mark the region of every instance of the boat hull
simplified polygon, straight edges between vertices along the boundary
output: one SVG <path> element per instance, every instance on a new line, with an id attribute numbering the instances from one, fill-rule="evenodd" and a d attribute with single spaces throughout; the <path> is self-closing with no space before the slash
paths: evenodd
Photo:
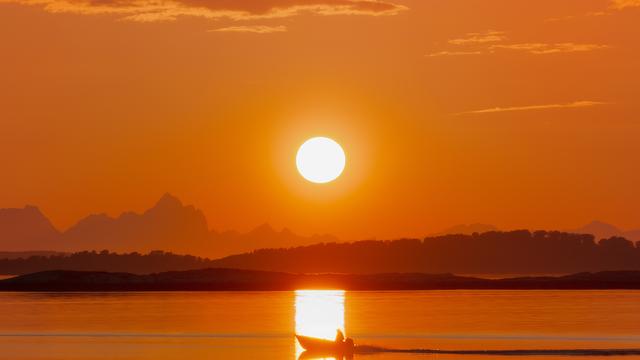
<path id="1" fill-rule="evenodd" d="M 353 346 L 345 343 L 337 343 L 334 341 L 304 336 L 296 335 L 296 338 L 300 344 L 302 348 L 310 352 L 314 353 L 337 354 L 352 354 L 354 349 Z"/>

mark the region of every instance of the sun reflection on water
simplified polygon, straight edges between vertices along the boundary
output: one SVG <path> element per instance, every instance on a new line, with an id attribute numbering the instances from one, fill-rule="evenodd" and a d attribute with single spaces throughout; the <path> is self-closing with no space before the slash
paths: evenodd
<path id="1" fill-rule="evenodd" d="M 333 340 L 336 334 L 336 330 L 339 329 L 346 335 L 345 328 L 344 304 L 345 290 L 297 290 L 295 293 L 295 334 Z M 303 351 L 296 340 L 296 359 Z"/>

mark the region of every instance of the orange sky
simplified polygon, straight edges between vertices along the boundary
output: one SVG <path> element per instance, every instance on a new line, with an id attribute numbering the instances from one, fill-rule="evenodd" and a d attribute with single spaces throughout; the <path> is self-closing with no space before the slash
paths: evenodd
<path id="1" fill-rule="evenodd" d="M 114 215 L 126 210 L 144 211 L 167 191 L 204 210 L 212 228 L 246 230 L 264 222 L 305 234 L 330 232 L 346 239 L 421 236 L 460 223 L 483 222 L 503 228 L 574 228 L 596 218 L 626 228 L 638 227 L 640 132 L 640 0 L 574 0 L 529 2 L 481 0 L 203 0 L 150 1 L 0 0 L 0 208 L 36 204 L 62 230 L 89 213 L 104 212 Z M 307 183 L 295 170 L 295 150 L 305 139 L 319 135 L 332 137 L 345 147 L 348 165 L 342 177 L 328 185 Z"/>

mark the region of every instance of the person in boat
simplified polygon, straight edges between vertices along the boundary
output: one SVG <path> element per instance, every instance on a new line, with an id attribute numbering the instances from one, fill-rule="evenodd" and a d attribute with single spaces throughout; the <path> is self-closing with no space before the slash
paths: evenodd
<path id="1" fill-rule="evenodd" d="M 345 348 L 348 349 L 352 350 L 355 347 L 354 342 L 352 338 L 346 338 L 344 342 Z"/>
<path id="2" fill-rule="evenodd" d="M 325 354 L 327 353 L 335 355 L 334 358 L 342 360 L 349 360 L 353 359 L 353 354 L 355 350 L 354 340 L 350 338 L 345 338 L 341 330 L 337 329 L 335 338 L 333 341 L 324 339 L 298 335 L 295 335 L 299 343 L 306 350 L 300 355 L 299 360 L 317 358 L 312 355 Z"/>

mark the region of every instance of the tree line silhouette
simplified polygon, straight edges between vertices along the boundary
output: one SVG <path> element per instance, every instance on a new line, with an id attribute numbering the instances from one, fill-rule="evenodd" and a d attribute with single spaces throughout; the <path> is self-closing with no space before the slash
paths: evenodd
<path id="1" fill-rule="evenodd" d="M 26 258 L 0 259 L 0 274 L 18 275 L 42 271 L 55 270 L 95 271 L 124 272 L 143 274 L 159 272 L 189 270 L 206 268 L 214 266 L 213 261 L 209 259 L 188 255 L 179 255 L 162 251 L 153 251 L 147 254 L 134 253 L 118 254 L 104 250 L 99 252 L 93 251 L 85 251 L 66 255 L 38 256 L 33 256 Z"/>
<path id="2" fill-rule="evenodd" d="M 634 243 L 622 237 L 613 237 L 596 241 L 593 235 L 550 231 L 537 231 L 519 230 L 506 232 L 493 231 L 468 235 L 447 235 L 415 239 L 404 239 L 389 241 L 368 240 L 349 243 L 325 243 L 289 248 L 256 250 L 252 252 L 214 260 L 188 255 L 179 255 L 162 251 L 154 251 L 148 254 L 134 253 L 118 254 L 105 251 L 81 252 L 69 255 L 39 256 L 17 259 L 0 259 L 0 274 L 22 274 L 46 270 L 72 270 L 147 273 L 220 267 L 230 268 L 301 273 L 383 273 L 398 272 L 481 274 L 554 274 L 594 271 L 627 270 L 640 270 L 640 242 Z"/>
<path id="3" fill-rule="evenodd" d="M 232 256 L 219 260 L 217 264 L 225 267 L 261 270 L 300 272 L 376 273 L 391 272 L 409 272 L 475 274 L 536 274 L 569 273 L 588 271 L 625 270 L 640 270 L 640 242 L 635 244 L 621 237 L 613 237 L 596 242 L 593 235 L 550 231 L 537 231 L 519 230 L 506 232 L 493 231 L 468 235 L 447 235 L 416 239 L 404 239 L 392 241 L 363 241 L 352 243 L 338 243 L 320 244 L 289 249 L 261 249 L 248 254 Z"/>

